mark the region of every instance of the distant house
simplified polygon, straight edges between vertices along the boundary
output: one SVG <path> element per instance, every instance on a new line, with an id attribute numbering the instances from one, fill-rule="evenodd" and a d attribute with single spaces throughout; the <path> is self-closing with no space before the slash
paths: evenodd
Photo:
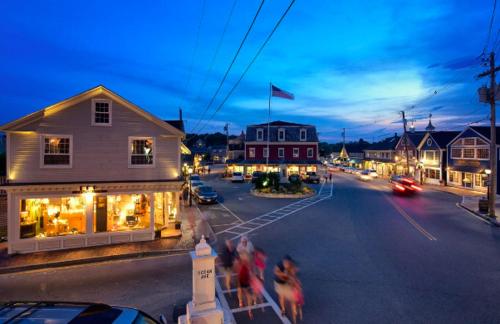
<path id="1" fill-rule="evenodd" d="M 417 148 L 419 152 L 419 165 L 424 171 L 420 173 L 422 178 L 418 180 L 423 183 L 433 184 L 437 185 L 442 184 L 446 184 L 447 174 L 447 145 L 461 132 L 455 131 L 431 131 L 424 136 Z"/>
<path id="2" fill-rule="evenodd" d="M 0 129 L 7 134 L 7 173 L 8 183 L 0 188 L 8 192 L 8 253 L 23 253 L 130 242 L 153 240 L 156 233 L 172 227 L 176 220 L 180 220 L 178 204 L 182 184 L 180 159 L 181 153 L 185 148 L 181 141 L 185 136 L 180 122 L 165 122 L 101 85 L 4 125 Z"/>
<path id="3" fill-rule="evenodd" d="M 374 169 L 380 176 L 384 177 L 388 177 L 394 174 L 401 174 L 402 170 L 398 170 L 397 166 L 398 160 L 396 156 L 396 147 L 400 140 L 396 133 L 393 137 L 386 138 L 382 141 L 373 144 L 368 148 L 364 150 L 364 169 Z"/>
<path id="4" fill-rule="evenodd" d="M 229 139 L 228 145 L 227 160 L 231 162 L 236 162 L 241 161 L 244 159 L 245 151 L 245 133 L 242 131 L 240 135 L 235 138 L 231 139 Z"/>
<path id="5" fill-rule="evenodd" d="M 255 171 L 279 172 L 284 179 L 291 174 L 303 174 L 309 171 L 316 171 L 319 163 L 318 158 L 318 138 L 315 126 L 281 121 L 273 121 L 268 124 L 266 123 L 247 126 L 245 142 L 245 157 L 244 161 L 228 165 L 229 172 L 238 171 L 250 174 Z"/>
<path id="6" fill-rule="evenodd" d="M 208 148 L 207 150 L 210 157 L 210 160 L 214 163 L 224 163 L 226 159 L 227 153 L 227 146 L 225 145 L 214 145 L 209 147 Z"/>
<path id="7" fill-rule="evenodd" d="M 402 135 L 400 139 L 395 148 L 397 157 L 397 174 L 405 174 L 407 169 L 409 175 L 418 179 L 420 178 L 420 169 L 417 168 L 419 159 L 419 153 L 417 148 L 426 134 L 427 134 L 427 131 L 409 131 Z M 408 156 L 408 162 L 406 161 Z"/>
<path id="8" fill-rule="evenodd" d="M 488 177 L 485 171 L 490 168 L 490 127 L 482 126 L 469 126 L 455 137 L 447 146 L 447 155 L 448 164 L 447 185 L 486 192 L 487 188 L 487 181 Z M 497 139 L 496 148 L 496 153 L 498 157 L 498 148 L 500 141 L 500 127 L 496 127 L 496 132 Z M 497 194 L 499 193 L 500 186 L 497 186 Z M 500 179 L 497 173 L 497 181 Z"/>

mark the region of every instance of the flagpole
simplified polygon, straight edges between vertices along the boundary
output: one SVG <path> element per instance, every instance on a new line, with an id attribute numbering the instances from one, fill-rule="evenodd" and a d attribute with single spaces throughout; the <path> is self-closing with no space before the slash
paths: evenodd
<path id="1" fill-rule="evenodd" d="M 268 168 L 270 152 L 269 148 L 270 136 L 270 125 L 271 105 L 272 87 L 272 83 L 270 81 L 269 85 L 269 89 L 268 108 L 268 117 L 267 144 L 266 166 L 267 171 L 268 173 Z"/>

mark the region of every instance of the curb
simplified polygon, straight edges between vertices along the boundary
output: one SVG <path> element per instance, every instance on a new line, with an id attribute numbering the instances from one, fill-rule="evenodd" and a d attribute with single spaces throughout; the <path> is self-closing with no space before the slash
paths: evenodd
<path id="1" fill-rule="evenodd" d="M 308 198 L 313 196 L 316 195 L 316 191 L 313 189 L 312 193 L 304 194 L 295 194 L 269 193 L 260 193 L 256 192 L 253 188 L 250 192 L 253 196 L 258 197 L 264 198 L 285 199 L 297 199 Z"/>
<path id="2" fill-rule="evenodd" d="M 82 259 L 63 261 L 53 262 L 41 264 L 35 264 L 20 266 L 16 266 L 0 268 L 0 274 L 6 274 L 23 272 L 35 270 L 59 268 L 70 266 L 79 265 L 98 263 L 131 259 L 137 259 L 156 256 L 167 255 L 178 255 L 190 252 L 193 249 L 171 249 L 165 250 L 146 251 L 115 255 L 104 256 Z"/>
<path id="3" fill-rule="evenodd" d="M 489 223 L 490 225 L 495 227 L 499 227 L 500 225 L 497 220 L 493 220 L 489 217 L 465 206 L 461 203 L 457 203 L 457 205 L 471 213 L 472 213 L 478 217 L 479 217 Z"/>

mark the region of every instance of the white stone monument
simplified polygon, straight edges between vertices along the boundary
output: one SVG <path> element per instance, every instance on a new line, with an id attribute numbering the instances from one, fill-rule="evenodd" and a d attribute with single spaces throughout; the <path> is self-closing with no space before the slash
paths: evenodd
<path id="1" fill-rule="evenodd" d="M 218 300 L 215 296 L 215 279 L 216 281 L 215 264 L 216 254 L 206 242 L 203 235 L 199 243 L 197 244 L 194 251 L 190 252 L 193 265 L 193 294 L 192 301 L 187 304 L 187 311 L 185 316 L 179 317 L 178 323 L 182 324 L 186 323 L 191 324 L 220 324 L 224 322 L 223 317 L 223 311 Z"/>

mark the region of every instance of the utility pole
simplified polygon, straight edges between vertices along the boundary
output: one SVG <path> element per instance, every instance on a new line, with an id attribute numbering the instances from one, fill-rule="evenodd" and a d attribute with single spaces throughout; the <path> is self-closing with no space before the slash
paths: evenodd
<path id="1" fill-rule="evenodd" d="M 488 76 L 490 77 L 490 81 L 489 96 L 488 100 L 490 104 L 490 167 L 491 173 L 489 177 L 489 194 L 488 198 L 489 214 L 490 217 L 495 218 L 495 203 L 497 183 L 497 161 L 496 138 L 496 104 L 495 100 L 496 92 L 496 83 L 495 76 L 496 72 L 500 70 L 500 67 L 495 67 L 495 53 L 491 51 L 489 61 L 490 65 L 488 70 L 478 75 L 477 78 Z"/>
<path id="2" fill-rule="evenodd" d="M 406 174 L 408 177 L 409 173 L 409 154 L 408 150 L 407 127 L 407 121 L 405 117 L 405 111 L 401 111 L 403 123 L 404 131 L 403 135 L 404 141 L 405 152 L 406 158 Z"/>
<path id="3" fill-rule="evenodd" d="M 229 135 L 228 131 L 229 129 L 229 125 L 227 122 L 224 127 L 224 130 L 226 134 L 226 161 L 228 160 L 229 156 Z"/>

